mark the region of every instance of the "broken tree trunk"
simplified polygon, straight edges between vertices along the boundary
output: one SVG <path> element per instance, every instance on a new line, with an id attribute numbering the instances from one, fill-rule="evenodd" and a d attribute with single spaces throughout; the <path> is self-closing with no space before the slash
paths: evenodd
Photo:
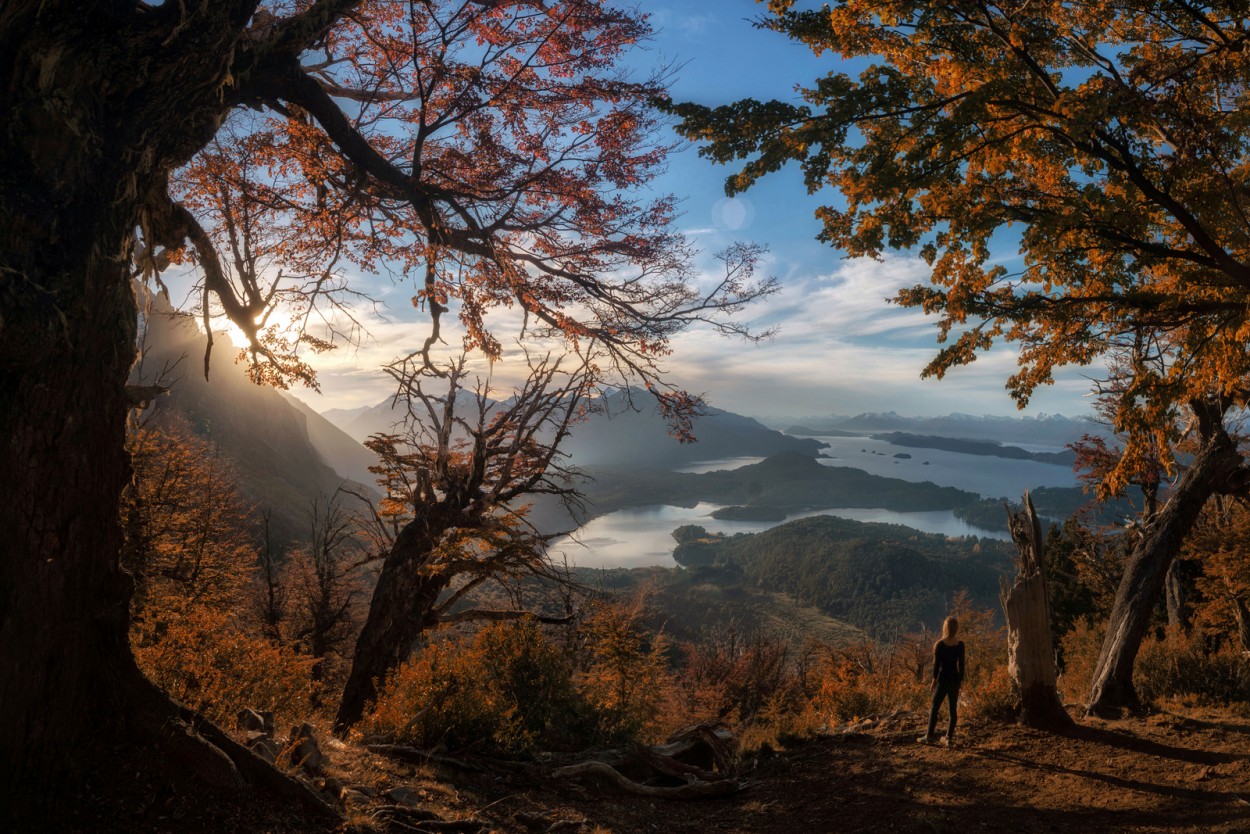
<path id="1" fill-rule="evenodd" d="M 1044 550 L 1044 533 L 1028 492 L 1025 492 L 1023 513 L 1012 513 L 1008 510 L 1010 533 L 1019 553 L 1017 577 L 1009 588 L 1004 584 L 1001 595 L 1008 631 L 1008 669 L 1021 697 L 1020 723 L 1041 729 L 1060 730 L 1072 726 L 1072 720 L 1064 708 L 1056 687 L 1057 678 L 1051 629 L 1051 619 L 1045 579 Z"/>

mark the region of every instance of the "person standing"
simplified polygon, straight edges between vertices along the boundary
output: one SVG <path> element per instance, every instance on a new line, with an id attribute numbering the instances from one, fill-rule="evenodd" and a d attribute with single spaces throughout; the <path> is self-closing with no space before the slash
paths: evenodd
<path id="1" fill-rule="evenodd" d="M 965 645 L 957 639 L 959 621 L 953 616 L 948 616 L 943 623 L 941 639 L 934 644 L 934 658 L 931 685 L 932 699 L 927 732 L 917 740 L 928 745 L 936 740 L 935 731 L 939 709 L 943 700 L 948 700 L 950 720 L 945 742 L 948 747 L 955 747 L 955 735 L 957 720 L 957 707 L 959 691 L 965 672 Z"/>

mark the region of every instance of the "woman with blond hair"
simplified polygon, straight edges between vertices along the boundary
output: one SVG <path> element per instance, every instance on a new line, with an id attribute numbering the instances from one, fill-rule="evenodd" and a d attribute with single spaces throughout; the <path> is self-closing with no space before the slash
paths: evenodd
<path id="1" fill-rule="evenodd" d="M 963 641 L 957 641 L 958 621 L 954 616 L 947 616 L 943 623 L 941 639 L 934 644 L 934 658 L 931 684 L 932 700 L 927 731 L 918 741 L 926 744 L 934 742 L 939 708 L 944 699 L 949 701 L 949 725 L 945 741 L 948 747 L 954 747 L 957 718 L 957 706 L 959 691 L 965 672 L 965 649 Z"/>

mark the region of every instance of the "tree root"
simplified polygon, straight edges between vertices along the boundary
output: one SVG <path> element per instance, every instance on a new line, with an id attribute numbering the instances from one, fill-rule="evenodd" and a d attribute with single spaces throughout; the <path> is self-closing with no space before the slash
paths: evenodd
<path id="1" fill-rule="evenodd" d="M 726 796 L 740 791 L 745 785 L 735 779 L 727 778 L 716 781 L 695 780 L 679 786 L 652 786 L 636 782 L 624 776 L 611 766 L 605 763 L 596 761 L 589 761 L 560 768 L 552 772 L 552 776 L 557 779 L 570 779 L 585 776 L 596 776 L 604 778 L 628 793 L 647 797 L 669 799 L 694 799 Z"/>
<path id="2" fill-rule="evenodd" d="M 173 772 L 193 785 L 239 790 L 249 786 L 257 788 L 283 801 L 296 805 L 317 819 L 336 824 L 342 821 L 341 815 L 310 785 L 281 771 L 232 738 L 216 725 L 170 698 L 144 678 L 135 709 L 139 717 L 139 728 L 155 737 L 158 745 L 175 766 Z"/>

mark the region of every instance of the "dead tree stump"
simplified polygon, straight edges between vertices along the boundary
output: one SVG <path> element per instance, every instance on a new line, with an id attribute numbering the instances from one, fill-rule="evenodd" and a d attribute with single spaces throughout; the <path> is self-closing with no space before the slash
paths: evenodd
<path id="1" fill-rule="evenodd" d="M 1073 726 L 1073 721 L 1064 708 L 1056 687 L 1057 678 L 1044 564 L 1044 534 L 1030 497 L 1026 490 L 1023 513 L 1012 513 L 1008 507 L 1009 530 L 1019 553 L 1016 578 L 1009 588 L 1003 580 L 1001 596 L 1008 632 L 1008 670 L 1021 698 L 1020 723 L 1040 729 L 1059 730 Z"/>

